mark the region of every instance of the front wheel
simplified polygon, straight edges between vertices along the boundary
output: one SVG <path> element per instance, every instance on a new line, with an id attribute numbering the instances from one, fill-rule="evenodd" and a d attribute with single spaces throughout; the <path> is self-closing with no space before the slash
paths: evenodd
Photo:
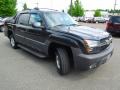
<path id="1" fill-rule="evenodd" d="M 64 75 L 69 73 L 70 71 L 70 63 L 68 53 L 66 50 L 67 49 L 61 48 L 57 48 L 55 53 L 56 65 L 58 72 L 60 75 Z"/>
<path id="2" fill-rule="evenodd" d="M 13 35 L 11 35 L 10 38 L 10 43 L 12 47 L 12 48 L 16 49 L 17 48 L 17 44 L 15 40 Z"/>

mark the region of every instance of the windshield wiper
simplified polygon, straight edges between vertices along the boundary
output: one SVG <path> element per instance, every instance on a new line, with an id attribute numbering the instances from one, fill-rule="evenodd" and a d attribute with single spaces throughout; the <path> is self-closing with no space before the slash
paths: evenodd
<path id="1" fill-rule="evenodd" d="M 60 25 L 56 25 L 53 27 L 60 26 L 67 26 L 64 24 L 58 24 Z"/>
<path id="2" fill-rule="evenodd" d="M 78 24 L 70 24 L 67 26 L 81 26 Z"/>
<path id="3" fill-rule="evenodd" d="M 58 24 L 60 25 L 56 25 L 53 27 L 60 26 L 81 26 L 78 24 L 71 24 L 67 25 L 63 24 Z"/>

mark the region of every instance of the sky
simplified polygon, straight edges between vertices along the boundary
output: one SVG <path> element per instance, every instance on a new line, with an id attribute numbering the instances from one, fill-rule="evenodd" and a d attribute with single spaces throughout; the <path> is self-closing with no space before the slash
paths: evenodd
<path id="1" fill-rule="evenodd" d="M 24 2 L 25 3 L 27 3 L 28 8 L 33 8 L 37 6 L 37 4 L 36 4 L 38 1 L 39 5 L 38 3 L 39 8 L 49 8 L 59 10 L 67 10 L 70 4 L 70 0 L 18 0 L 17 4 L 17 8 L 18 10 L 22 10 Z M 114 7 L 115 0 L 80 0 L 85 10 L 101 9 L 113 9 Z M 116 9 L 120 9 L 120 0 L 117 0 L 117 2 Z"/>

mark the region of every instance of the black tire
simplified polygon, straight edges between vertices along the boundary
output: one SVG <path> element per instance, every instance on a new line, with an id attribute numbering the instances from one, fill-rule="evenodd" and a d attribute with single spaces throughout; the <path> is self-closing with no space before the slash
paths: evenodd
<path id="1" fill-rule="evenodd" d="M 0 32 L 2 32 L 1 27 L 0 28 Z"/>
<path id="2" fill-rule="evenodd" d="M 10 43 L 12 48 L 17 49 L 18 48 L 17 44 L 13 35 L 10 35 Z"/>
<path id="3" fill-rule="evenodd" d="M 55 53 L 55 57 L 57 70 L 60 75 L 64 75 L 69 73 L 70 71 L 70 63 L 68 53 L 66 50 L 67 49 L 61 48 L 57 48 Z"/>

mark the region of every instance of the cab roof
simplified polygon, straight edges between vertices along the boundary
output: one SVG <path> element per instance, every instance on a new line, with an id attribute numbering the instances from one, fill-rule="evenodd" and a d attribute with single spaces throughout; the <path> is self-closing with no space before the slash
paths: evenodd
<path id="1" fill-rule="evenodd" d="M 28 9 L 21 12 L 19 13 L 35 13 L 38 12 L 36 13 L 41 12 L 60 12 L 60 11 L 52 9 L 44 8 L 36 8 L 32 9 Z"/>

